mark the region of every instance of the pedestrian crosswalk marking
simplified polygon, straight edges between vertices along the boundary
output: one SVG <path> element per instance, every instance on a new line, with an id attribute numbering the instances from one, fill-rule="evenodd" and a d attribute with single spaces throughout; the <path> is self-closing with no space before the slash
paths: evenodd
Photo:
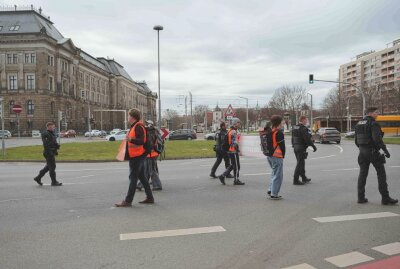
<path id="1" fill-rule="evenodd" d="M 160 231 L 144 232 L 132 233 L 124 234 L 120 234 L 120 240 L 133 240 L 138 239 L 159 238 L 164 237 L 179 236 L 186 235 L 203 234 L 210 233 L 225 232 L 226 230 L 221 226 L 213 226 L 211 227 L 190 228 L 188 229 L 166 230 Z"/>
<path id="2" fill-rule="evenodd" d="M 394 213 L 388 212 L 379 212 L 377 213 L 360 214 L 350 215 L 335 216 L 312 218 L 316 221 L 322 223 L 336 222 L 347 221 L 357 220 L 368 219 L 380 218 L 391 217 L 396 217 L 400 215 Z"/>
<path id="3" fill-rule="evenodd" d="M 365 262 L 374 260 L 374 258 L 370 257 L 359 252 L 352 252 L 332 257 L 324 259 L 328 262 L 331 263 L 336 266 L 341 268 L 346 267 Z"/>
<path id="4" fill-rule="evenodd" d="M 283 268 L 281 269 L 318 269 L 308 264 L 304 263 L 299 265 L 289 267 Z"/>
<path id="5" fill-rule="evenodd" d="M 393 255 L 400 254 L 400 242 L 396 242 L 394 243 L 388 244 L 380 246 L 379 246 L 372 248 L 372 249 L 382 253 L 386 255 Z"/>

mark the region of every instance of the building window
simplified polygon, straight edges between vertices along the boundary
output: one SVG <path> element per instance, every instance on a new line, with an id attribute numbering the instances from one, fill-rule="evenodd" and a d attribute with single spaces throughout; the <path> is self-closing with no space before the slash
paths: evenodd
<path id="1" fill-rule="evenodd" d="M 48 90 L 50 91 L 54 91 L 54 81 L 53 77 L 49 76 L 48 85 Z"/>
<path id="2" fill-rule="evenodd" d="M 18 31 L 20 27 L 19 25 L 14 25 L 10 27 L 9 31 Z"/>
<path id="3" fill-rule="evenodd" d="M 11 114 L 15 113 L 13 111 L 13 106 L 15 105 L 15 101 L 14 100 L 10 100 L 12 101 L 9 101 L 9 113 Z"/>
<path id="4" fill-rule="evenodd" d="M 34 113 L 34 104 L 32 100 L 28 100 L 27 103 L 27 114 L 29 115 L 33 115 Z"/>
<path id="5" fill-rule="evenodd" d="M 16 90 L 18 89 L 17 84 L 17 75 L 15 74 L 13 74 L 8 76 L 8 89 L 11 90 Z"/>
<path id="6" fill-rule="evenodd" d="M 33 74 L 27 74 L 26 77 L 26 89 L 30 90 L 34 90 L 35 88 L 35 75 Z"/>
<path id="7" fill-rule="evenodd" d="M 68 81 L 64 80 L 62 82 L 62 92 L 65 92 L 66 94 L 67 90 L 67 82 Z"/>
<path id="8" fill-rule="evenodd" d="M 50 55 L 48 55 L 48 65 L 50 66 L 54 66 L 54 57 Z"/>
<path id="9" fill-rule="evenodd" d="M 35 64 L 36 62 L 36 54 L 34 53 L 25 53 L 25 63 L 28 64 Z"/>
<path id="10" fill-rule="evenodd" d="M 18 55 L 16 54 L 7 54 L 7 64 L 17 64 L 18 62 Z"/>
<path id="11" fill-rule="evenodd" d="M 18 62 L 18 58 L 17 54 L 13 54 L 13 64 L 17 64 Z"/>
<path id="12" fill-rule="evenodd" d="M 54 115 L 55 107 L 55 103 L 53 100 L 51 103 L 51 107 L 50 105 L 51 109 L 51 114 Z"/>
<path id="13" fill-rule="evenodd" d="M 26 53 L 25 54 L 25 63 L 29 63 L 30 58 L 30 54 Z"/>

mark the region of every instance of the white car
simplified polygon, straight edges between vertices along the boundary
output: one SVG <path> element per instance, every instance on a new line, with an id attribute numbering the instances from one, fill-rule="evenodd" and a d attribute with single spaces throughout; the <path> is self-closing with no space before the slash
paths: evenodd
<path id="1" fill-rule="evenodd" d="M 12 133 L 7 130 L 4 130 L 4 134 L 2 130 L 0 130 L 0 137 L 1 139 L 4 135 L 4 138 L 8 138 L 12 136 L 11 134 Z"/>
<path id="2" fill-rule="evenodd" d="M 32 137 L 35 138 L 41 138 L 41 132 L 38 130 L 32 130 Z"/>
<path id="3" fill-rule="evenodd" d="M 108 141 L 114 141 L 121 140 L 125 139 L 127 132 L 128 131 L 120 131 L 115 134 L 109 135 L 104 138 Z"/>
<path id="4" fill-rule="evenodd" d="M 116 134 L 117 133 L 121 131 L 121 129 L 112 129 L 114 130 L 110 131 L 110 135 Z"/>
<path id="5" fill-rule="evenodd" d="M 96 137 L 101 136 L 101 131 L 99 130 L 92 130 L 91 132 L 87 132 L 83 135 L 86 137 L 93 136 L 91 137 Z"/>

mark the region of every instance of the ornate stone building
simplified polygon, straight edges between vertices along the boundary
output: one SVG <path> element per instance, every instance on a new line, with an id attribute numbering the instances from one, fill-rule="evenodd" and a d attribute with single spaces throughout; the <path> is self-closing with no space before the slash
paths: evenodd
<path id="1" fill-rule="evenodd" d="M 55 28 L 50 18 L 43 15 L 41 10 L 37 11 L 32 8 L 27 10 L 0 11 L 0 94 L 4 99 L 4 108 L 5 128 L 15 133 L 17 129 L 18 119 L 21 133 L 26 134 L 35 129 L 43 129 L 46 121 L 57 121 L 60 110 L 63 114 L 62 129 L 73 129 L 82 132 L 88 129 L 88 118 L 92 129 L 101 129 L 124 128 L 124 114 L 120 112 L 100 112 L 100 110 L 127 110 L 134 107 L 141 109 L 144 118 L 156 121 L 156 103 L 157 95 L 150 90 L 145 82 L 135 82 L 121 65 L 113 59 L 99 58 L 94 57 L 76 46 L 71 39 L 63 37 L 61 33 Z M 23 111 L 18 115 L 12 112 L 12 108 L 15 104 L 22 105 Z"/>

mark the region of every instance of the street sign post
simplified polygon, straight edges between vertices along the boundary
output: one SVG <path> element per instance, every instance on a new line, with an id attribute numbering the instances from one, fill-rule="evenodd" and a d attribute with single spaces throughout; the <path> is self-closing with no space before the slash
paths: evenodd
<path id="1" fill-rule="evenodd" d="M 22 106 L 17 104 L 15 104 L 12 109 L 15 114 L 16 112 L 17 116 L 17 124 L 18 134 L 18 138 L 20 138 L 20 124 L 19 115 L 22 111 Z"/>

